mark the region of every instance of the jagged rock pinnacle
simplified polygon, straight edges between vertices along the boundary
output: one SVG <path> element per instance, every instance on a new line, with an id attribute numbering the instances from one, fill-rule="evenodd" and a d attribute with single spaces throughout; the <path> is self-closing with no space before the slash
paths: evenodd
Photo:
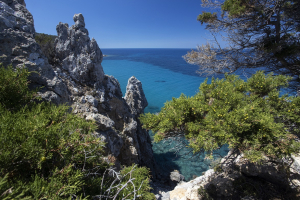
<path id="1" fill-rule="evenodd" d="M 142 84 L 136 77 L 132 76 L 128 81 L 128 83 L 126 89 L 126 93 L 124 98 L 129 106 L 131 110 L 131 113 L 135 115 L 138 115 L 144 112 L 145 107 L 149 106 L 142 87 Z"/>
<path id="2" fill-rule="evenodd" d="M 85 27 L 85 24 L 83 15 L 80 13 L 79 14 L 75 14 L 73 17 L 73 19 L 75 23 L 75 27 L 78 28 Z"/>

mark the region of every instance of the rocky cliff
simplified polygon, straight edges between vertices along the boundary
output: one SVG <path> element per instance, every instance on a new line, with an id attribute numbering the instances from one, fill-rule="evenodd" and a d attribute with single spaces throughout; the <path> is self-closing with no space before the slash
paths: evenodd
<path id="1" fill-rule="evenodd" d="M 149 167 L 155 178 L 157 169 L 154 161 L 150 138 L 146 130 L 142 129 L 138 118 L 139 114 L 143 113 L 145 108 L 148 104 L 143 91 L 141 82 L 137 78 L 132 77 L 128 80 L 127 91 L 123 99 L 119 83 L 113 76 L 105 75 L 101 64 L 103 55 L 95 39 L 90 39 L 88 31 L 85 27 L 84 17 L 80 14 L 75 14 L 73 18 L 75 23 L 72 27 L 65 23 L 59 23 L 56 28 L 57 32 L 57 37 L 55 41 L 55 66 L 49 64 L 47 59 L 34 39 L 35 35 L 34 23 L 32 15 L 26 8 L 24 0 L 0 0 L 0 61 L 6 65 L 11 64 L 16 68 L 26 67 L 31 71 L 35 71 L 39 73 L 32 73 L 30 79 L 32 88 L 43 87 L 39 92 L 43 99 L 57 104 L 66 103 L 71 106 L 72 112 L 88 120 L 93 120 L 98 124 L 98 129 L 95 134 L 102 138 L 106 143 L 106 153 L 107 161 L 115 163 L 116 166 L 125 165 L 129 165 L 136 163 Z"/>
<path id="2" fill-rule="evenodd" d="M 26 67 L 31 71 L 35 71 L 39 73 L 32 73 L 30 79 L 32 87 L 44 87 L 40 92 L 41 96 L 45 99 L 50 100 L 56 103 L 64 103 L 70 101 L 66 86 L 63 82 L 54 72 L 52 66 L 49 65 L 47 59 L 42 53 L 39 46 L 34 39 L 35 33 L 32 14 L 26 9 L 24 0 L 0 0 L 0 61 L 6 65 L 11 64 L 15 67 Z"/>
<path id="3" fill-rule="evenodd" d="M 255 164 L 244 158 L 243 154 L 241 154 L 230 151 L 221 161 L 222 164 L 217 167 L 216 170 L 212 169 L 206 171 L 203 175 L 188 182 L 182 182 L 176 186 L 173 190 L 169 192 L 168 197 L 171 200 L 195 200 L 218 199 L 242 199 L 246 200 L 263 199 L 299 199 L 300 183 L 300 179 L 299 156 L 293 156 L 294 162 L 290 160 L 278 160 L 277 162 L 266 160 L 264 160 L 262 164 Z M 286 173 L 288 169 L 291 173 Z"/>

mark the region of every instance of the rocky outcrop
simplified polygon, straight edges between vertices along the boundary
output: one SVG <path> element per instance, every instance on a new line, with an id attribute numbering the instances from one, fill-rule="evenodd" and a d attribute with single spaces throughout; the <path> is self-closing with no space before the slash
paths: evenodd
<path id="1" fill-rule="evenodd" d="M 255 164 L 250 162 L 241 155 L 233 154 L 232 150 L 221 161 L 222 164 L 216 173 L 213 169 L 206 171 L 204 175 L 188 182 L 182 182 L 174 188 L 174 190 L 170 191 L 170 200 L 202 200 L 211 198 L 216 199 L 258 199 L 256 198 L 267 199 L 271 196 L 276 197 L 276 195 L 280 196 L 284 194 L 289 199 L 299 199 L 296 195 L 297 191 L 300 192 L 300 181 L 299 183 L 300 173 L 297 167 L 299 164 L 296 156 L 293 156 L 295 161 L 290 167 L 293 176 L 288 176 L 283 165 L 287 166 L 285 161 L 277 163 L 265 161 L 263 165 Z"/>
<path id="2" fill-rule="evenodd" d="M 5 65 L 11 64 L 15 67 L 21 68 L 25 67 L 29 69 L 29 71 L 34 71 L 38 73 L 32 73 L 30 79 L 32 88 L 39 87 L 43 87 L 39 94 L 45 99 L 57 103 L 65 103 L 69 101 L 69 97 L 66 86 L 59 77 L 55 75 L 54 71 L 48 63 L 47 58 L 43 55 L 39 45 L 34 41 L 35 32 L 32 14 L 26 9 L 24 0 L 0 0 L 0 61 Z"/>
<path id="3" fill-rule="evenodd" d="M 0 61 L 6 65 L 12 63 L 14 67 L 25 67 L 32 71 L 38 71 L 30 76 L 31 87 L 44 87 L 40 92 L 41 97 L 46 100 L 51 101 L 57 104 L 64 103 L 68 103 L 72 108 L 72 112 L 86 119 L 95 121 L 98 126 L 98 130 L 94 133 L 106 143 L 106 158 L 108 162 L 113 162 L 117 167 L 121 165 L 130 165 L 134 163 L 149 167 L 155 178 L 156 167 L 153 156 L 150 138 L 147 131 L 141 128 L 141 126 L 138 115 L 144 112 L 144 109 L 148 104 L 143 91 L 141 82 L 134 77 L 130 78 L 128 84 L 125 98 L 122 98 L 122 94 L 119 83 L 113 76 L 105 75 L 101 64 L 103 55 L 94 38 L 90 39 L 88 31 L 85 27 L 84 17 L 80 14 L 75 14 L 73 18 L 75 24 L 71 26 L 65 23 L 59 23 L 56 28 L 58 37 L 55 40 L 55 62 L 55 66 L 51 66 L 35 40 L 35 31 L 33 23 L 33 17 L 27 9 L 23 0 L 0 0 Z"/>
<path id="4" fill-rule="evenodd" d="M 142 83 L 137 79 L 133 76 L 128 80 L 128 84 L 126 88 L 126 91 L 124 99 L 126 100 L 126 102 L 129 106 L 132 114 L 138 115 L 144 112 L 144 108 L 148 106 L 148 103 L 142 88 Z"/>
<path id="5" fill-rule="evenodd" d="M 101 65 L 103 55 L 94 38 L 91 41 L 89 37 L 88 31 L 85 27 L 84 17 L 80 14 L 75 14 L 73 18 L 75 24 L 69 28 L 69 25 L 65 23 L 59 23 L 56 28 L 58 36 L 55 42 L 55 48 L 57 56 L 60 61 L 61 65 L 60 67 L 68 73 L 73 80 L 81 84 L 85 84 L 92 87 L 99 87 L 103 81 L 104 75 L 103 69 Z"/>
<path id="6" fill-rule="evenodd" d="M 147 101 L 143 92 L 141 82 L 132 77 L 129 80 L 130 89 L 126 91 L 126 94 L 131 94 L 131 98 L 123 99 L 119 83 L 113 76 L 109 76 L 104 74 L 101 64 L 103 55 L 95 40 L 89 38 L 88 32 L 85 27 L 84 18 L 80 13 L 73 16 L 74 24 L 70 28 L 68 24 L 59 23 L 56 28 L 58 37 L 55 42 L 57 56 L 56 57 L 60 65 L 55 66 L 55 70 L 57 74 L 66 84 L 70 92 L 70 96 L 73 101 L 72 104 L 73 112 L 84 117 L 88 120 L 94 120 L 98 126 L 97 134 L 106 144 L 107 162 L 113 162 L 116 166 L 125 165 L 130 165 L 134 163 L 149 167 L 155 176 L 156 168 L 154 162 L 150 138 L 147 131 L 142 129 L 137 116 L 142 113 L 147 105 Z M 136 105 L 136 101 L 140 103 L 138 112 L 133 111 Z"/>
<path id="7" fill-rule="evenodd" d="M 133 76 L 129 78 L 124 99 L 129 107 L 131 112 L 134 117 L 136 124 L 134 124 L 136 131 L 137 140 L 139 145 L 139 149 L 140 155 L 146 155 L 141 157 L 139 157 L 139 161 L 142 165 L 149 166 L 153 165 L 153 158 L 150 157 L 152 156 L 146 156 L 147 155 L 152 155 L 152 148 L 150 136 L 146 130 L 141 128 L 141 123 L 138 118 L 140 114 L 144 113 L 144 109 L 148 106 L 148 103 L 146 98 L 142 87 L 142 83 L 136 78 Z M 157 171 L 155 168 L 153 168 L 154 172 Z M 155 162 L 153 167 L 156 166 Z"/>
<path id="8" fill-rule="evenodd" d="M 173 200 L 177 199 L 178 200 L 188 200 L 186 199 L 193 200 L 197 200 L 202 199 L 200 194 L 198 190 L 210 180 L 214 173 L 214 171 L 215 170 L 211 169 L 207 171 L 206 171 L 204 175 L 196 178 L 188 182 L 182 182 L 173 189 L 175 190 L 170 191 L 170 199 Z"/>

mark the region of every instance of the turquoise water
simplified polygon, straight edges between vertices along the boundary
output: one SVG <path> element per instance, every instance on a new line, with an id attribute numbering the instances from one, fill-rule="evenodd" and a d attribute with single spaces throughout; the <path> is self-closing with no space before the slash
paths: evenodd
<path id="1" fill-rule="evenodd" d="M 189 65 L 184 61 L 182 57 L 188 50 L 182 49 L 106 49 L 102 50 L 105 55 L 108 54 L 109 56 L 104 58 L 102 64 L 105 74 L 112 75 L 119 80 L 123 94 L 125 94 L 127 82 L 130 77 L 134 76 L 142 82 L 143 88 L 149 105 L 145 110 L 145 112 L 157 113 L 167 100 L 171 100 L 174 97 L 179 97 L 181 93 L 183 93 L 189 96 L 193 96 L 197 92 L 200 85 L 205 79 L 205 77 L 200 77 L 194 72 L 197 70 L 197 66 Z"/>
<path id="2" fill-rule="evenodd" d="M 192 96 L 196 94 L 200 85 L 205 79 L 205 78 L 197 76 L 192 76 L 179 73 L 150 64 L 146 63 L 124 60 L 104 60 L 102 64 L 106 74 L 111 75 L 118 79 L 124 96 L 125 93 L 128 79 L 132 76 L 134 76 L 142 82 L 143 89 L 147 99 L 148 103 L 148 107 L 146 107 L 145 112 L 149 112 L 154 113 L 159 111 L 166 101 L 166 100 L 170 100 L 174 97 L 179 97 L 181 93 L 183 93 L 189 96 Z"/>
<path id="3" fill-rule="evenodd" d="M 177 98 L 183 93 L 188 96 L 192 96 L 196 94 L 200 85 L 207 77 L 201 77 L 195 73 L 198 67 L 188 64 L 183 60 L 182 55 L 186 54 L 187 49 L 102 49 L 103 53 L 108 56 L 104 58 L 102 64 L 105 74 L 111 75 L 118 79 L 124 96 L 125 93 L 127 82 L 130 77 L 134 76 L 142 82 L 144 92 L 148 102 L 148 106 L 145 110 L 145 112 L 155 113 L 160 111 L 166 101 L 170 100 L 174 97 Z M 185 176 L 186 180 L 190 180 L 194 176 L 200 176 L 204 172 L 209 169 L 209 163 L 204 159 L 204 155 L 192 156 L 191 149 L 185 147 L 178 152 L 175 151 L 174 147 L 180 145 L 181 142 L 169 140 L 157 143 L 153 143 L 153 150 L 155 159 L 163 173 L 168 174 L 175 169 L 178 170 Z M 220 151 L 223 155 L 227 154 L 227 149 L 225 148 Z M 179 140 L 186 142 L 183 138 Z M 154 136 L 150 133 L 151 138 Z"/>

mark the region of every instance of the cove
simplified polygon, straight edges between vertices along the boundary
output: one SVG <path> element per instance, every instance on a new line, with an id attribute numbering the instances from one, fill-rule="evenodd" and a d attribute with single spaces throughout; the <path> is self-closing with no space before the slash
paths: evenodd
<path id="1" fill-rule="evenodd" d="M 183 93 L 188 96 L 192 96 L 196 94 L 200 85 L 206 78 L 198 76 L 193 76 L 177 72 L 155 65 L 147 63 L 127 60 L 108 60 L 104 59 L 102 64 L 105 74 L 114 76 L 119 82 L 124 96 L 125 93 L 127 82 L 130 77 L 134 76 L 142 82 L 144 92 L 146 96 L 149 105 L 146 107 L 145 112 L 155 113 L 160 111 L 166 101 L 171 100 L 173 97 L 178 98 Z M 185 147 L 176 153 L 176 149 L 173 148 L 181 143 L 177 141 L 166 140 L 168 141 L 162 141 L 158 143 L 152 143 L 154 155 L 156 161 L 163 173 L 167 174 L 176 169 L 180 171 L 180 173 L 184 175 L 186 180 L 190 180 L 195 176 L 200 176 L 204 172 L 209 169 L 209 162 L 205 159 L 203 154 L 196 157 L 192 154 L 191 149 Z M 228 149 L 224 146 L 219 153 L 222 155 L 227 155 Z M 153 141 L 153 135 L 150 131 L 150 135 Z M 110 59 L 114 57 L 111 55 Z"/>

